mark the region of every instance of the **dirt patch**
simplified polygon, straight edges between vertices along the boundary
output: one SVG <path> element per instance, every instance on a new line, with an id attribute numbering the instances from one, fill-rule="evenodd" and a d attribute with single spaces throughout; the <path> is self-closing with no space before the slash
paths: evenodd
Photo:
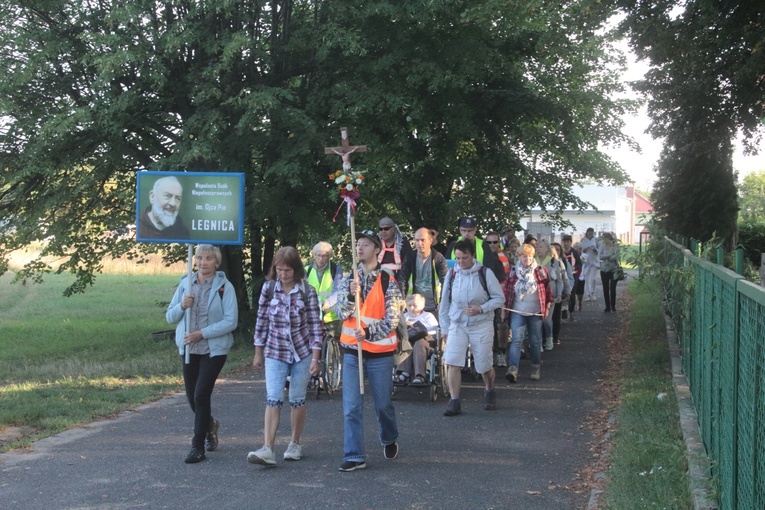
<path id="1" fill-rule="evenodd" d="M 607 340 L 608 369 L 599 375 L 598 388 L 600 408 L 589 415 L 582 427 L 592 434 L 593 440 L 588 443 L 588 449 L 592 457 L 591 463 L 580 470 L 577 477 L 580 481 L 573 484 L 569 488 L 578 492 L 604 491 L 606 483 L 606 474 L 610 467 L 611 436 L 618 427 L 616 416 L 621 403 L 622 382 L 624 366 L 630 355 L 630 346 L 626 337 L 627 325 L 633 299 L 625 292 L 619 301 L 620 311 L 620 332 L 610 336 Z M 601 498 L 596 498 L 595 504 L 587 506 L 588 510 L 594 510 L 602 507 Z"/>
<path id="2" fill-rule="evenodd" d="M 8 427 L 0 429 L 0 447 L 1 447 L 28 436 L 34 435 L 37 431 L 34 427 L 24 426 L 19 427 Z"/>

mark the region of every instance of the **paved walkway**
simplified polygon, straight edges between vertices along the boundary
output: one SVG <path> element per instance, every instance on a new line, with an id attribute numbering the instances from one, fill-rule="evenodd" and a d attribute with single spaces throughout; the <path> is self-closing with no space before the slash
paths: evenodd
<path id="1" fill-rule="evenodd" d="M 466 381 L 462 388 L 463 415 L 449 418 L 441 416 L 447 401 L 430 402 L 426 390 L 400 388 L 394 396 L 400 432 L 400 458 L 386 461 L 376 437 L 376 425 L 369 395 L 365 402 L 367 470 L 341 474 L 337 469 L 342 460 L 342 403 L 339 395 L 308 400 L 308 422 L 303 436 L 304 458 L 298 462 L 283 462 L 280 457 L 289 439 L 289 411 L 284 408 L 276 447 L 278 464 L 274 469 L 247 464 L 246 453 L 261 446 L 265 390 L 262 376 L 251 371 L 239 378 L 220 380 L 213 398 L 214 415 L 221 420 L 220 447 L 202 463 L 188 466 L 182 461 L 189 448 L 193 415 L 180 394 L 128 412 L 116 419 L 90 424 L 35 443 L 30 452 L 10 452 L 0 455 L 0 509 L 58 509 L 207 508 L 211 509 L 284 508 L 424 509 L 428 508 L 585 509 L 590 493 L 566 487 L 578 485 L 577 472 L 592 461 L 587 444 L 593 438 L 583 425 L 588 415 L 598 408 L 596 383 L 606 367 L 606 338 L 618 331 L 624 306 L 617 314 L 604 314 L 602 297 L 596 304 L 585 304 L 585 310 L 562 327 L 562 345 L 545 354 L 541 382 L 529 381 L 530 361 L 522 360 L 520 383 L 509 386 L 504 379 L 504 369 L 498 369 L 498 411 L 482 411 L 482 384 Z"/>

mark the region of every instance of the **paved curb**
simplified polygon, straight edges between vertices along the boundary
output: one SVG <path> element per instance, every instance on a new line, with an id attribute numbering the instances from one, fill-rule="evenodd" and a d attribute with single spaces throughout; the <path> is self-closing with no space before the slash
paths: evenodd
<path id="1" fill-rule="evenodd" d="M 688 464 L 689 486 L 693 508 L 697 510 L 714 510 L 718 508 L 717 503 L 712 496 L 712 491 L 710 475 L 710 464 L 701 437 L 698 424 L 698 418 L 693 404 L 688 381 L 683 371 L 681 353 L 675 330 L 669 316 L 664 314 L 667 338 L 671 361 L 674 391 L 678 403 L 681 429 L 686 448 L 686 456 Z"/>

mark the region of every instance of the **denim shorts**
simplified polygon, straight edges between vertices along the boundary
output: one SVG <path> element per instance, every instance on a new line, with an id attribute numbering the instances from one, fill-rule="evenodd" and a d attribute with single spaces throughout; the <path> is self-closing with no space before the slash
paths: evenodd
<path id="1" fill-rule="evenodd" d="M 285 384 L 288 376 L 290 376 L 289 397 L 289 402 L 292 407 L 299 407 L 305 405 L 307 386 L 310 379 L 310 372 L 309 370 L 312 359 L 310 355 L 297 362 L 289 363 L 270 358 L 265 358 L 265 371 L 267 398 L 266 404 L 270 407 L 282 407 Z"/>

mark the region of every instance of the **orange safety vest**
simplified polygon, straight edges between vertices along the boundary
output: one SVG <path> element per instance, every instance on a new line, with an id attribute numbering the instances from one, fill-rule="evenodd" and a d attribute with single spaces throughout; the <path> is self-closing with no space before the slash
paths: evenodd
<path id="1" fill-rule="evenodd" d="M 382 286 L 382 272 L 372 287 L 366 298 L 360 306 L 360 321 L 362 330 L 369 325 L 384 319 L 386 314 L 385 305 L 385 296 Z M 395 327 L 386 338 L 373 342 L 362 340 L 362 350 L 366 352 L 377 353 L 395 352 L 398 342 Z M 357 348 L 356 330 L 357 324 L 355 312 L 343 322 L 340 343 L 347 347 Z M 395 285 L 395 279 L 388 284 Z"/>
<path id="2" fill-rule="evenodd" d="M 503 251 L 499 250 L 497 254 L 499 259 L 502 263 L 504 271 L 506 276 L 509 274 L 511 267 L 510 263 L 508 258 Z"/>
<path id="3" fill-rule="evenodd" d="M 400 254 L 396 249 L 395 240 L 393 247 L 389 248 L 386 246 L 384 241 L 381 241 L 382 244 L 382 248 L 378 256 L 378 263 L 381 264 L 381 267 L 390 269 L 392 271 L 399 271 L 401 267 L 402 260 Z M 382 262 L 385 256 L 386 252 L 392 253 L 394 261 L 393 263 L 384 263 Z"/>

